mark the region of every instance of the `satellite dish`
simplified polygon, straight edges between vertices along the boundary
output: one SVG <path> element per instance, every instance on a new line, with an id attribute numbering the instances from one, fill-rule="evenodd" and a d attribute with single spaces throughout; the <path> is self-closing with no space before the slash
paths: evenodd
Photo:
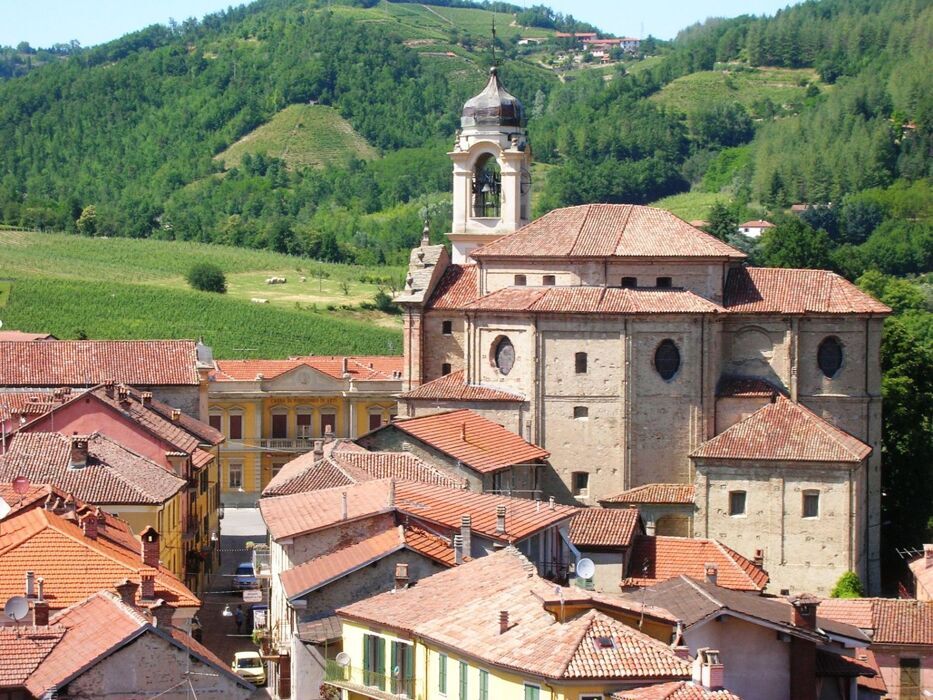
<path id="1" fill-rule="evenodd" d="M 25 618 L 29 612 L 29 606 L 28 599 L 24 596 L 14 596 L 7 601 L 4 607 L 4 614 L 9 618 L 17 622 Z"/>
<path id="2" fill-rule="evenodd" d="M 336 655 L 335 660 L 339 667 L 345 667 L 349 666 L 351 660 L 350 655 L 346 652 L 341 652 Z"/>
<path id="3" fill-rule="evenodd" d="M 581 558 L 576 565 L 576 571 L 577 577 L 587 580 L 591 579 L 595 573 L 595 564 L 590 558 Z"/>
<path id="4" fill-rule="evenodd" d="M 13 479 L 12 484 L 13 490 L 19 495 L 24 495 L 29 491 L 30 483 L 27 477 L 23 476 L 18 476 Z"/>
<path id="5" fill-rule="evenodd" d="M 11 510 L 11 506 L 0 496 L 0 521 L 4 518 L 9 514 Z"/>

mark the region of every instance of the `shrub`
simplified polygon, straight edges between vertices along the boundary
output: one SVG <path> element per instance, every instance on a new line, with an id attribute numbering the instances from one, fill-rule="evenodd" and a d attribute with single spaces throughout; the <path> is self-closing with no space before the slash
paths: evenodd
<path id="1" fill-rule="evenodd" d="M 224 272 L 216 265 L 211 263 L 203 262 L 196 264 L 190 268 L 186 278 L 192 288 L 202 291 L 221 293 L 226 293 L 226 282 Z"/>
<path id="2" fill-rule="evenodd" d="M 857 574 L 852 571 L 847 571 L 839 579 L 829 595 L 833 598 L 860 598 L 863 594 L 862 584 Z"/>
<path id="3" fill-rule="evenodd" d="M 373 296 L 373 304 L 376 309 L 382 312 L 390 314 L 396 314 L 400 312 L 399 307 L 394 304 L 391 296 L 381 289 Z"/>

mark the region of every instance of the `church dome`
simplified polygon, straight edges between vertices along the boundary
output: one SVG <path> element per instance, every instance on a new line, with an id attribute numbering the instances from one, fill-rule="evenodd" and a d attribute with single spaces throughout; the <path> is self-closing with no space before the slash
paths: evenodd
<path id="1" fill-rule="evenodd" d="M 494 65 L 490 70 L 489 79 L 484 89 L 465 103 L 462 111 L 461 122 L 461 127 L 490 126 L 505 126 L 522 127 L 524 120 L 524 109 L 520 101 L 503 88 L 499 79 L 497 69 Z"/>

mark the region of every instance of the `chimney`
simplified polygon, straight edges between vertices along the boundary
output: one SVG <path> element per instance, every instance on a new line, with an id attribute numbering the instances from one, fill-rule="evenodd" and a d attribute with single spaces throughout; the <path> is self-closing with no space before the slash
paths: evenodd
<path id="1" fill-rule="evenodd" d="M 550 496 L 548 500 L 548 506 L 551 511 L 555 510 L 555 498 L 554 496 Z"/>
<path id="2" fill-rule="evenodd" d="M 35 575 L 33 571 L 26 571 L 25 576 L 25 594 L 27 598 L 31 598 L 35 597 Z"/>
<path id="3" fill-rule="evenodd" d="M 797 700 L 817 700 L 816 685 L 816 642 L 811 638 L 807 638 L 797 635 L 791 635 L 790 642 L 790 696 Z M 816 626 L 816 611 L 819 599 L 805 593 L 787 598 L 792 607 L 792 621 L 794 626 L 807 630 L 814 630 Z"/>
<path id="4" fill-rule="evenodd" d="M 140 570 L 141 585 L 140 598 L 141 600 L 150 601 L 155 601 L 155 569 L 149 568 Z"/>
<path id="5" fill-rule="evenodd" d="M 707 648 L 702 648 L 697 650 L 697 656 L 693 665 L 693 680 L 709 690 L 721 690 L 724 686 L 724 667 L 719 658 L 720 655 L 718 650 Z"/>
<path id="6" fill-rule="evenodd" d="M 108 379 L 104 384 L 105 391 L 107 396 L 113 398 L 114 394 L 115 381 L 112 379 Z"/>
<path id="7" fill-rule="evenodd" d="M 460 534 L 462 546 L 462 552 L 464 558 L 471 556 L 472 550 L 471 533 L 472 535 L 472 520 L 470 514 L 463 514 L 461 517 L 461 521 Z"/>
<path id="8" fill-rule="evenodd" d="M 153 396 L 152 392 L 142 392 L 140 396 L 141 398 L 141 403 L 146 406 L 151 405 L 152 400 Z"/>
<path id="9" fill-rule="evenodd" d="M 395 564 L 394 581 L 394 588 L 397 590 L 407 588 L 409 581 L 409 571 L 407 563 L 399 562 Z"/>
<path id="10" fill-rule="evenodd" d="M 797 627 L 809 630 L 815 630 L 816 626 L 816 609 L 820 602 L 819 599 L 807 593 L 789 597 L 788 601 L 792 606 L 793 610 L 792 619 L 792 624 Z"/>
<path id="11" fill-rule="evenodd" d="M 763 568 L 764 564 L 764 554 L 763 549 L 756 549 L 755 555 L 753 559 L 754 565 L 759 568 Z"/>
<path id="12" fill-rule="evenodd" d="M 69 465 L 71 469 L 79 469 L 83 468 L 87 465 L 88 453 L 88 442 L 86 437 L 72 436 L 71 441 L 70 463 Z"/>
<path id="13" fill-rule="evenodd" d="M 85 536 L 89 539 L 96 540 L 98 535 L 98 517 L 92 512 L 90 512 L 81 517 L 80 524 Z"/>
<path id="14" fill-rule="evenodd" d="M 933 568 L 933 544 L 924 544 L 924 553 L 925 569 Z"/>
<path id="15" fill-rule="evenodd" d="M 144 565 L 154 568 L 158 568 L 159 563 L 160 548 L 159 541 L 160 537 L 157 531 L 149 525 L 140 533 L 141 543 L 141 560 Z"/>
<path id="16" fill-rule="evenodd" d="M 116 584 L 115 587 L 123 603 L 128 606 L 135 607 L 137 589 L 138 591 L 140 585 L 128 579 L 124 579 Z"/>
<path id="17" fill-rule="evenodd" d="M 498 505 L 497 508 L 497 514 L 496 533 L 500 534 L 504 534 L 506 531 L 506 505 Z"/>
<path id="18" fill-rule="evenodd" d="M 42 626 L 48 626 L 49 622 L 49 608 L 48 603 L 44 600 L 38 599 L 33 602 L 33 625 L 37 627 Z"/>
<path id="19" fill-rule="evenodd" d="M 453 536 L 453 546 L 455 557 L 455 565 L 459 565 L 463 563 L 463 549 L 462 536 L 458 534 Z"/>
<path id="20" fill-rule="evenodd" d="M 387 507 L 391 509 L 395 507 L 395 494 L 396 490 L 394 478 L 389 483 L 388 493 L 387 500 Z"/>
<path id="21" fill-rule="evenodd" d="M 345 356 L 341 358 L 341 372 L 342 376 L 346 377 L 349 373 L 348 361 L 348 357 Z"/>
<path id="22" fill-rule="evenodd" d="M 502 634 L 506 633 L 508 630 L 510 625 L 509 618 L 509 613 L 506 609 L 499 612 L 499 633 Z"/>
<path id="23" fill-rule="evenodd" d="M 324 441 L 328 443 L 334 441 L 335 437 L 333 426 L 329 424 L 326 424 L 324 430 Z"/>
<path id="24" fill-rule="evenodd" d="M 181 418 L 181 410 L 173 407 L 171 414 L 171 420 L 174 422 L 178 422 Z"/>
<path id="25" fill-rule="evenodd" d="M 99 507 L 95 507 L 94 514 L 96 516 L 98 524 L 98 531 L 99 531 L 106 526 L 106 516 L 104 512 Z"/>
<path id="26" fill-rule="evenodd" d="M 711 563 L 706 563 L 704 569 L 706 583 L 707 582 L 717 586 L 718 568 L 716 564 Z"/>
<path id="27" fill-rule="evenodd" d="M 685 645 L 683 634 L 683 622 L 677 619 L 674 637 L 671 644 L 671 648 L 674 654 L 679 658 L 686 661 L 690 661 L 689 647 Z"/>
<path id="28" fill-rule="evenodd" d="M 341 520 L 348 520 L 348 496 L 345 490 L 341 495 Z"/>
<path id="29" fill-rule="evenodd" d="M 460 438 L 461 442 L 465 442 L 467 441 L 466 434 L 466 423 L 465 421 L 461 423 Z"/>
<path id="30" fill-rule="evenodd" d="M 422 231 L 421 246 L 422 248 L 428 246 L 430 243 L 430 228 L 429 221 L 425 220 L 424 226 Z"/>
<path id="31" fill-rule="evenodd" d="M 324 440 L 315 440 L 313 444 L 313 452 L 315 461 L 323 458 L 324 451 L 323 450 Z"/>
<path id="32" fill-rule="evenodd" d="M 175 611 L 174 607 L 168 604 L 161 598 L 149 607 L 150 613 L 154 619 L 154 623 L 157 628 L 168 630 L 172 625 L 172 618 Z"/>
<path id="33" fill-rule="evenodd" d="M 124 402 L 128 400 L 128 388 L 122 384 L 117 387 L 117 397 L 120 402 Z"/>
<path id="34" fill-rule="evenodd" d="M 76 516 L 75 515 L 76 505 L 75 500 L 72 494 L 68 493 L 63 501 L 61 513 L 56 513 L 67 519 L 74 521 Z"/>

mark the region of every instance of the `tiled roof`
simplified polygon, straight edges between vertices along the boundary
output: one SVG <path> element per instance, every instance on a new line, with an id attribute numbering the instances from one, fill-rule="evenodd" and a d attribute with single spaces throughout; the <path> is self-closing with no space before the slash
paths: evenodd
<path id="1" fill-rule="evenodd" d="M 386 478 L 426 483 L 454 488 L 462 488 L 463 480 L 445 474 L 432 465 L 410 453 L 404 452 L 386 452 L 348 451 L 337 448 L 332 454 L 331 459 L 341 466 L 353 478 L 357 481 Z"/>
<path id="2" fill-rule="evenodd" d="M 425 416 L 397 420 L 380 430 L 399 430 L 459 461 L 469 468 L 482 473 L 489 473 L 511 466 L 545 459 L 549 456 L 548 452 L 526 441 L 516 434 L 468 409 L 462 409 Z"/>
<path id="3" fill-rule="evenodd" d="M 676 258 L 691 257 L 745 259 L 744 253 L 697 229 L 670 213 L 656 208 L 636 205 L 589 204 L 554 210 L 520 229 L 472 252 L 474 259 L 512 257 L 560 258 L 651 257 Z"/>
<path id="4" fill-rule="evenodd" d="M 623 548 L 630 546 L 639 521 L 639 515 L 637 509 L 610 509 L 593 507 L 583 509 L 571 520 L 569 534 L 571 542 L 578 548 L 602 547 Z"/>
<path id="5" fill-rule="evenodd" d="M 717 386 L 717 398 L 766 398 L 778 395 L 786 395 L 785 391 L 764 379 L 748 377 L 724 376 L 720 380 Z"/>
<path id="6" fill-rule="evenodd" d="M 411 250 L 405 288 L 398 294 L 394 298 L 397 303 L 423 303 L 426 297 L 437 283 L 449 263 L 449 255 L 444 245 L 425 245 L 422 240 L 422 245 Z"/>
<path id="7" fill-rule="evenodd" d="M 599 499 L 604 503 L 633 504 L 679 504 L 692 505 L 695 501 L 695 486 L 688 484 L 676 484 L 654 483 L 632 488 L 610 497 Z"/>
<path id="8" fill-rule="evenodd" d="M 407 547 L 442 564 L 449 566 L 455 566 L 455 554 L 451 540 L 408 523 L 404 528 L 405 543 Z"/>
<path id="9" fill-rule="evenodd" d="M 611 696 L 611 700 L 742 700 L 739 696 L 726 689 L 712 690 L 691 681 L 677 681 L 661 684 L 617 692 Z"/>
<path id="10" fill-rule="evenodd" d="M 341 639 L 342 637 L 342 627 L 339 616 L 332 615 L 322 618 L 298 623 L 298 636 L 301 641 L 306 642 L 320 644 Z"/>
<path id="11" fill-rule="evenodd" d="M 437 645 L 453 649 L 499 667 L 553 679 L 676 679 L 690 676 L 689 664 L 679 658 L 665 645 L 593 609 L 562 624 L 548 611 L 537 592 L 553 592 L 554 584 L 537 576 L 533 565 L 512 547 L 503 550 L 421 580 L 413 587 L 372 597 L 337 610 L 341 617 L 384 626 L 415 634 Z M 599 649 L 594 642 L 599 635 L 613 639 L 611 648 Z M 509 625 L 505 632 L 500 632 L 499 611 L 508 611 Z M 570 598 L 574 589 L 563 589 Z"/>
<path id="12" fill-rule="evenodd" d="M 732 313 L 749 314 L 763 313 L 800 314 L 806 313 L 845 314 L 889 314 L 891 309 L 860 290 L 854 285 L 833 272 L 821 270 L 741 267 L 730 269 L 725 287 L 723 306 Z"/>
<path id="13" fill-rule="evenodd" d="M 389 381 L 398 379 L 398 375 L 403 369 L 403 356 L 305 356 L 279 360 L 216 360 L 216 370 L 212 376 L 217 381 L 255 381 L 260 374 L 267 380 L 273 379 L 298 367 L 307 366 L 335 379 L 344 380 L 343 361 L 347 361 L 347 374 L 355 381 Z"/>
<path id="14" fill-rule="evenodd" d="M 933 599 L 933 567 L 927 564 L 926 557 L 922 555 L 917 559 L 909 563 L 909 567 L 914 577 L 917 588 L 916 595 L 921 598 L 921 592 L 926 592 L 926 599 Z"/>
<path id="15" fill-rule="evenodd" d="M 198 385 L 195 341 L 180 340 L 120 341 L 56 340 L 43 342 L 0 342 L 0 386 L 92 386 L 112 380 L 140 386 L 177 385 Z"/>
<path id="16" fill-rule="evenodd" d="M 857 677 L 861 676 L 874 677 L 877 673 L 869 664 L 854 657 L 845 656 L 835 653 L 819 650 L 816 656 L 816 676 L 821 677 Z"/>
<path id="17" fill-rule="evenodd" d="M 128 450 L 110 439 L 97 433 L 87 436 L 88 451 L 87 466 L 75 469 L 71 467 L 71 437 L 55 433 L 17 433 L 13 438 L 4 457 L 0 459 L 0 478 L 11 480 L 18 476 L 25 476 L 31 481 L 52 484 L 82 500 L 98 505 L 127 504 L 160 504 L 170 499 L 186 485 L 185 481 L 154 462 Z"/>
<path id="18" fill-rule="evenodd" d="M 637 535 L 630 556 L 629 577 L 622 581 L 622 586 L 651 586 L 675 577 L 683 575 L 700 580 L 705 577 L 705 564 L 714 564 L 718 567 L 717 584 L 724 588 L 747 591 L 763 591 L 770 577 L 766 572 L 738 553 L 715 540 L 660 536 Z"/>
<path id="19" fill-rule="evenodd" d="M 548 287 L 507 287 L 481 297 L 465 306 L 467 311 L 504 312 L 512 313 L 597 314 L 623 315 L 640 314 L 701 314 L 720 313 L 724 311 L 721 306 L 685 289 L 669 288 L 628 288 L 585 286 Z"/>
<path id="20" fill-rule="evenodd" d="M 883 695 L 887 692 L 887 688 L 878 664 L 874 654 L 869 648 L 855 648 L 855 655 L 857 660 L 874 671 L 875 676 L 860 676 L 858 680 L 858 685 L 869 690 Z"/>
<path id="21" fill-rule="evenodd" d="M 26 570 L 45 578 L 44 596 L 52 609 L 60 609 L 82 600 L 97 591 L 113 588 L 117 582 L 127 579 L 140 583 L 140 571 L 144 568 L 139 551 L 133 552 L 102 537 L 92 540 L 74 523 L 38 507 L 6 517 L 0 532 L 0 600 L 22 594 Z M 158 597 L 177 607 L 200 607 L 200 600 L 167 569 L 160 566 L 156 571 L 155 591 Z"/>
<path id="22" fill-rule="evenodd" d="M 509 392 L 502 389 L 478 385 L 472 385 L 464 383 L 464 370 L 459 370 L 425 383 L 410 391 L 400 395 L 402 399 L 417 400 L 481 401 L 492 401 L 523 402 L 526 397 L 522 394 Z"/>
<path id="23" fill-rule="evenodd" d="M 690 457 L 718 460 L 744 459 L 749 460 L 858 463 L 865 459 L 872 449 L 853 436 L 827 422 L 805 407 L 779 395 L 775 400 L 713 438 L 700 445 Z"/>
<path id="24" fill-rule="evenodd" d="M 921 601 L 910 599 L 865 598 L 867 599 L 828 599 L 821 602 L 817 610 L 820 615 L 853 625 L 871 631 L 872 644 L 933 645 L 933 601 Z"/>
<path id="25" fill-rule="evenodd" d="M 868 638 L 855 626 L 834 620 L 824 615 L 822 610 L 817 610 L 817 631 L 813 632 L 793 625 L 793 608 L 786 600 L 766 597 L 757 592 L 731 590 L 681 575 L 647 588 L 622 594 L 634 602 L 642 602 L 664 609 L 683 622 L 686 628 L 703 623 L 721 614 L 732 612 L 748 618 L 756 618 L 766 623 L 777 625 L 790 634 L 810 639 L 819 639 L 823 633 L 830 633 L 867 643 Z"/>
<path id="26" fill-rule="evenodd" d="M 436 309 L 461 309 L 469 303 L 478 297 L 478 277 L 476 265 L 459 265 L 453 264 L 448 266 L 434 290 L 427 304 L 427 308 Z"/>
<path id="27" fill-rule="evenodd" d="M 25 342 L 47 340 L 55 340 L 53 335 L 46 333 L 33 333 L 14 330 L 9 330 L 5 331 L 0 331 L 0 342 Z"/>
<path id="28" fill-rule="evenodd" d="M 0 626 L 0 689 L 24 686 L 28 678 L 59 642 L 65 634 L 64 628 L 57 626 L 32 627 L 24 626 Z"/>
<path id="29" fill-rule="evenodd" d="M 36 389 L 27 391 L 21 390 L 0 392 L 0 423 L 15 416 L 26 418 L 42 415 L 61 403 L 65 398 L 61 395 L 56 395 L 52 389 Z"/>
<path id="30" fill-rule="evenodd" d="M 774 224 L 765 220 L 751 220 L 739 224 L 739 228 L 773 228 Z"/>

